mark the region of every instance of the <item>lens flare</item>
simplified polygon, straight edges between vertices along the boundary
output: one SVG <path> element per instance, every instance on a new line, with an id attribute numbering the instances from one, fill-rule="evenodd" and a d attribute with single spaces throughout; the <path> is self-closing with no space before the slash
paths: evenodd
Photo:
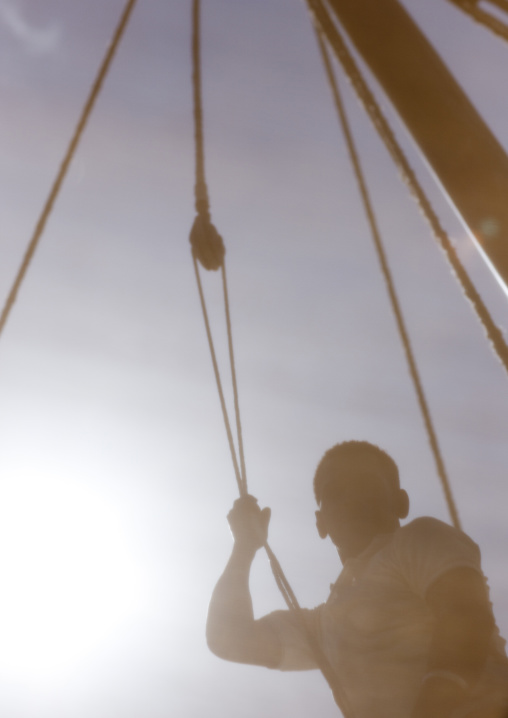
<path id="1" fill-rule="evenodd" d="M 80 482 L 32 474 L 4 478 L 0 491 L 0 574 L 3 578 L 0 598 L 0 670 L 3 675 L 31 685 L 39 684 L 47 686 L 60 681 L 112 640 L 116 632 L 142 608 L 146 583 L 143 579 L 141 567 L 128 543 L 119 516 L 103 497 Z"/>

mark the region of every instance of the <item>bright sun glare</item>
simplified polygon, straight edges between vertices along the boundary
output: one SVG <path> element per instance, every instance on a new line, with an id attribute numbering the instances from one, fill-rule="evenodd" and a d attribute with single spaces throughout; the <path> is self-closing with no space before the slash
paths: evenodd
<path id="1" fill-rule="evenodd" d="M 0 489 L 0 575 L 3 581 L 0 596 L 0 670 L 2 674 L 32 684 L 46 685 L 59 682 L 83 660 L 90 659 L 128 621 L 141 609 L 144 583 L 141 574 L 141 568 L 127 542 L 118 516 L 105 499 L 82 483 L 40 475 L 3 477 Z"/>

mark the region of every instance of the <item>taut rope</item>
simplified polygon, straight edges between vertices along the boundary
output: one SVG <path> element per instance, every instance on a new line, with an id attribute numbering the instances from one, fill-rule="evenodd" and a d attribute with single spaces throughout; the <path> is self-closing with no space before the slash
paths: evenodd
<path id="1" fill-rule="evenodd" d="M 247 495 L 247 486 L 234 356 L 230 313 L 225 268 L 225 250 L 223 240 L 211 222 L 208 193 L 205 175 L 204 162 L 203 116 L 201 94 L 200 48 L 200 0 L 193 0 L 192 18 L 193 17 L 192 41 L 194 113 L 196 154 L 195 206 L 197 213 L 190 235 L 195 272 L 208 341 L 222 412 L 240 496 Z M 224 298 L 235 409 L 240 461 L 238 461 L 222 386 L 199 269 L 198 262 L 206 269 L 211 270 L 221 269 L 222 273 Z M 347 718 L 353 717 L 335 672 L 307 624 L 297 599 L 275 555 L 266 541 L 264 546 L 277 585 L 289 609 L 298 616 L 302 630 L 306 636 L 318 666 L 330 687 L 337 703 Z"/>
<path id="2" fill-rule="evenodd" d="M 83 133 L 107 74 L 116 51 L 123 36 L 129 19 L 137 0 L 128 0 L 115 30 L 84 107 L 67 150 L 35 228 L 19 269 L 0 316 L 0 335 L 2 333 L 15 301 L 17 294 L 26 274 L 60 190 Z"/>
<path id="3" fill-rule="evenodd" d="M 410 374 L 414 387 L 438 474 L 452 522 L 456 528 L 461 529 L 461 523 L 435 430 L 414 354 L 386 254 L 360 161 L 332 65 L 322 35 L 320 27 L 315 23 L 316 34 L 326 74 L 332 93 L 363 203 L 375 248 L 385 282 L 396 323 L 407 361 Z"/>

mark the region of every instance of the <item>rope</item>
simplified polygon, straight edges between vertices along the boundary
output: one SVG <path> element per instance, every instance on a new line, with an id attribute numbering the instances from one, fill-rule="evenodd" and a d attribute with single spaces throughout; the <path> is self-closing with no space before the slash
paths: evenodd
<path id="1" fill-rule="evenodd" d="M 240 495 L 243 496 L 247 494 L 247 487 L 242 478 L 238 464 L 229 418 L 225 402 L 221 379 L 214 346 L 207 309 L 198 266 L 197 259 L 193 255 L 193 261 L 200 299 L 210 351 L 223 416 L 236 479 Z"/>
<path id="2" fill-rule="evenodd" d="M 324 66 L 346 142 L 367 217 L 376 251 L 405 354 L 432 452 L 452 523 L 456 528 L 461 529 L 461 524 L 437 438 L 415 358 L 388 262 L 359 157 L 339 89 L 336 77 L 333 70 L 328 52 L 324 43 L 320 28 L 315 24 L 316 35 Z"/>
<path id="3" fill-rule="evenodd" d="M 289 582 L 284 573 L 278 560 L 267 542 L 264 546 L 276 584 L 289 610 L 295 613 L 315 658 L 317 664 L 329 686 L 336 702 L 344 715 L 348 718 L 352 718 L 353 714 L 350 708 L 346 709 L 347 703 L 335 672 L 305 620 L 303 612 Z M 231 455 L 240 496 L 245 496 L 247 492 L 247 483 L 243 478 L 239 468 L 219 371 L 200 275 L 197 258 L 193 254 L 193 261 L 200 299 L 214 372 L 228 440 Z M 229 310 L 228 313 L 228 339 L 230 354 L 230 359 L 232 354 L 232 338 L 230 330 Z M 234 360 L 232 359 L 232 373 L 234 385 L 236 386 L 236 379 L 234 369 Z M 237 413 L 237 426 L 240 426 L 239 409 L 236 401 L 235 406 Z M 223 266 L 223 282 L 226 287 L 225 270 Z M 240 455 L 244 463 L 243 451 Z M 227 287 L 225 290 L 227 298 Z"/>
<path id="4" fill-rule="evenodd" d="M 197 213 L 190 235 L 195 272 L 218 391 L 238 488 L 241 496 L 248 494 L 239 401 L 233 345 L 233 340 L 225 264 L 225 250 L 222 238 L 211 221 L 207 186 L 204 165 L 204 144 L 201 75 L 200 38 L 200 0 L 193 0 L 192 15 L 192 73 L 196 159 L 195 205 Z M 234 400 L 237 437 L 240 462 L 238 462 L 214 347 L 198 265 L 198 261 L 208 270 L 221 269 L 230 362 Z"/>
<path id="5" fill-rule="evenodd" d="M 471 303 L 494 349 L 505 369 L 508 373 L 508 348 L 501 332 L 494 322 L 490 314 L 464 268 L 446 232 L 442 226 L 394 134 L 347 47 L 336 26 L 332 21 L 321 0 L 307 0 L 308 7 L 330 44 L 364 107 L 399 171 L 409 190 L 416 200 L 434 235 L 444 252 L 459 282 L 466 297 Z"/>
<path id="6" fill-rule="evenodd" d="M 288 580 L 278 560 L 267 542 L 264 546 L 276 584 L 289 610 L 295 613 L 315 658 L 317 664 L 329 686 L 336 702 L 344 715 L 348 718 L 352 718 L 353 714 L 350 708 L 346 709 L 347 703 L 335 672 L 305 620 L 303 612 Z M 247 492 L 247 483 L 243 479 L 239 468 L 229 419 L 224 397 L 223 389 L 214 346 L 199 270 L 197 257 L 193 256 L 193 261 L 200 299 L 214 372 L 228 440 L 231 455 L 240 496 L 245 496 Z M 230 330 L 230 325 L 228 321 L 228 336 L 230 352 L 230 357 L 232 352 L 232 343 Z M 223 275 L 223 282 L 226 283 L 224 270 Z M 239 408 L 237 418 L 239 425 Z M 234 375 L 233 362 L 232 367 L 232 374 Z M 241 456 L 244 461 L 242 452 Z"/>
<path id="7" fill-rule="evenodd" d="M 35 252 L 47 222 L 81 138 L 111 64 L 116 51 L 123 36 L 129 19 L 135 4 L 137 0 L 128 0 L 122 13 L 92 87 L 57 175 L 38 221 L 16 277 L 5 303 L 0 316 L 0 335 L 2 333 L 15 301 L 19 290 Z"/>
<path id="8" fill-rule="evenodd" d="M 319 668 L 332 691 L 335 700 L 341 711 L 346 718 L 352 718 L 352 710 L 344 694 L 337 676 L 329 661 L 318 642 L 315 635 L 307 624 L 303 611 L 283 571 L 277 558 L 267 543 L 264 545 L 276 583 L 289 609 L 297 616 Z"/>
<path id="9" fill-rule="evenodd" d="M 235 414 L 238 437 L 238 443 L 242 482 L 246 494 L 247 492 L 247 481 L 243 442 L 243 437 L 239 404 L 239 394 L 237 384 L 235 363 L 233 347 L 232 328 L 229 305 L 229 300 L 226 275 L 225 263 L 223 261 L 222 268 L 223 291 L 224 297 L 228 342 L 228 346 L 234 397 Z"/>
<path id="10" fill-rule="evenodd" d="M 208 192 L 205 178 L 203 124 L 201 70 L 200 33 L 200 0 L 193 0 L 192 17 L 193 26 L 192 53 L 192 60 L 193 72 L 192 76 L 195 138 L 195 204 L 197 213 L 206 215 L 209 219 L 209 203 Z"/>
<path id="11" fill-rule="evenodd" d="M 247 485 L 234 354 L 231 322 L 224 256 L 225 251 L 222 239 L 211 222 L 208 194 L 205 176 L 204 163 L 203 116 L 201 95 L 200 48 L 200 0 L 193 0 L 192 17 L 192 43 L 194 114 L 196 158 L 195 206 L 197 213 L 191 232 L 190 239 L 195 273 L 215 377 L 238 488 L 241 496 L 247 495 Z M 221 267 L 228 339 L 228 346 L 234 397 L 236 422 L 241 471 L 238 463 L 220 376 L 199 269 L 198 262 L 211 271 Z M 276 583 L 290 611 L 294 612 L 297 616 L 319 668 L 331 689 L 337 704 L 348 718 L 353 718 L 350 708 L 345 709 L 347 704 L 337 677 L 332 667 L 306 622 L 300 605 L 273 551 L 266 541 L 264 545 Z"/>
<path id="12" fill-rule="evenodd" d="M 447 0 L 450 2 L 472 18 L 472 19 L 488 28 L 495 34 L 507 41 L 508 41 L 508 25 L 499 19 L 481 9 L 478 0 Z M 508 2 L 505 0 L 484 0 L 504 11 L 508 16 Z"/>

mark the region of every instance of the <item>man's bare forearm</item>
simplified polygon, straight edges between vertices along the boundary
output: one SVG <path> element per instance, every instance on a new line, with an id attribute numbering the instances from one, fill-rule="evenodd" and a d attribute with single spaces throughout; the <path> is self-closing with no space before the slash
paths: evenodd
<path id="1" fill-rule="evenodd" d="M 249 588 L 249 578 L 251 565 L 255 554 L 252 550 L 244 549 L 235 544 L 230 558 L 223 573 L 217 583 L 212 595 L 209 607 L 206 634 L 209 648 L 218 656 L 227 660 L 242 660 L 238 657 L 244 650 L 245 640 L 253 629 L 254 619 L 252 601 Z"/>
<path id="2" fill-rule="evenodd" d="M 249 578 L 252 562 L 257 551 L 266 541 L 270 509 L 260 510 L 255 499 L 248 496 L 237 501 L 228 515 L 228 519 L 235 541 L 231 556 L 213 592 L 209 608 L 207 624 L 207 640 L 209 648 L 219 657 L 231 661 L 275 667 L 279 663 L 281 650 L 279 639 L 270 629 L 266 622 L 255 620 L 249 586 Z"/>

